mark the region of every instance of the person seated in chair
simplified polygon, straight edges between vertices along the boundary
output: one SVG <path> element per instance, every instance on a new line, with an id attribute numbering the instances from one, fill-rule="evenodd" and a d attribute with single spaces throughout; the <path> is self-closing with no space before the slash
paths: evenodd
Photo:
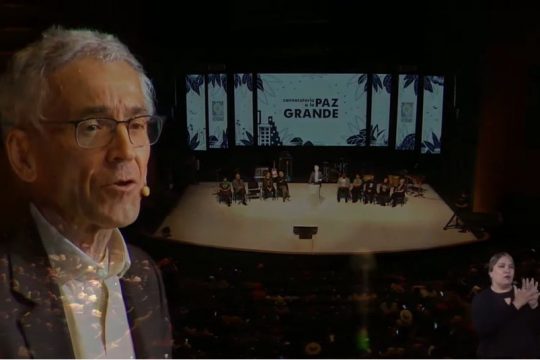
<path id="1" fill-rule="evenodd" d="M 283 202 L 287 201 L 286 200 L 290 201 L 290 195 L 287 180 L 285 176 L 283 171 L 280 170 L 279 173 L 276 184 L 277 184 L 277 194 L 283 198 Z"/>
<path id="2" fill-rule="evenodd" d="M 235 173 L 235 178 L 232 183 L 234 194 L 236 200 L 241 200 L 243 205 L 247 205 L 246 198 L 246 193 L 245 184 L 241 177 L 239 173 Z"/>
<path id="3" fill-rule="evenodd" d="M 338 187 L 337 198 L 338 203 L 342 197 L 344 197 L 346 202 L 348 202 L 349 197 L 350 193 L 350 181 L 348 177 L 343 172 L 337 182 Z"/>
<path id="4" fill-rule="evenodd" d="M 274 182 L 270 172 L 266 172 L 262 182 L 263 199 L 267 199 L 270 195 L 273 198 L 275 198 L 276 192 L 275 193 Z"/>
<path id="5" fill-rule="evenodd" d="M 379 205 L 385 206 L 390 200 L 390 191 L 391 187 L 390 186 L 388 177 L 385 177 L 382 182 L 378 184 L 377 189 L 377 201 Z"/>
<path id="6" fill-rule="evenodd" d="M 371 203 L 373 203 L 377 190 L 377 187 L 375 182 L 374 182 L 372 178 L 369 178 L 364 184 L 363 190 L 363 194 L 364 204 Z"/>
<path id="7" fill-rule="evenodd" d="M 360 174 L 356 174 L 354 179 L 352 183 L 351 191 L 352 199 L 353 203 L 355 203 L 360 199 L 362 194 L 362 186 L 363 182 L 361 176 L 360 178 Z"/>
<path id="8" fill-rule="evenodd" d="M 219 184 L 218 193 L 219 201 L 222 202 L 226 202 L 228 206 L 231 206 L 232 198 L 232 189 L 231 184 L 228 180 L 227 177 L 224 177 L 222 182 Z"/>
<path id="9" fill-rule="evenodd" d="M 406 185 L 406 179 L 402 177 L 399 180 L 399 185 L 392 189 L 391 196 L 392 207 L 395 207 L 397 203 L 399 203 L 403 204 L 405 199 Z"/>
<path id="10" fill-rule="evenodd" d="M 274 183 L 278 183 L 277 182 L 279 176 L 279 173 L 275 165 L 275 163 L 274 161 L 272 169 L 270 171 L 272 179 Z"/>

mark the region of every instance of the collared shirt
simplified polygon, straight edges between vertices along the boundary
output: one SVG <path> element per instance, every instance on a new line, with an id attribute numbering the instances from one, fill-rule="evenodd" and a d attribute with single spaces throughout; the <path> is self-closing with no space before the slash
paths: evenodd
<path id="1" fill-rule="evenodd" d="M 102 260 L 97 262 L 81 250 L 64 236 L 46 220 L 35 206 L 31 204 L 30 209 L 51 264 L 52 272 L 61 292 L 63 305 L 70 334 L 75 358 L 134 358 L 135 355 L 121 289 L 119 279 L 129 269 L 130 261 L 125 242 L 119 230 L 114 229 L 105 250 Z"/>

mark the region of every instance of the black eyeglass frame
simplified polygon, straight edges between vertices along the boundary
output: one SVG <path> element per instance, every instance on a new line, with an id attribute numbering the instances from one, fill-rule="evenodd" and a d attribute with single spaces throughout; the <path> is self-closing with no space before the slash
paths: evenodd
<path id="1" fill-rule="evenodd" d="M 105 144 L 97 146 L 90 147 L 86 146 L 82 146 L 79 141 L 78 132 L 78 128 L 80 124 L 87 121 L 98 120 L 105 120 L 114 123 L 114 127 L 111 131 L 112 134 L 120 124 L 126 124 L 126 126 L 131 144 L 135 145 L 130 132 L 130 125 L 132 121 L 142 118 L 148 118 L 150 123 L 151 120 L 156 120 L 158 127 L 158 132 L 155 140 L 148 143 L 149 144 L 136 145 L 137 147 L 148 146 L 154 145 L 159 139 L 162 131 L 165 118 L 161 116 L 157 115 L 150 115 L 146 114 L 144 115 L 139 115 L 129 118 L 125 120 L 118 120 L 110 118 L 104 117 L 89 117 L 77 120 L 61 121 L 40 121 L 40 124 L 70 124 L 74 126 L 74 135 L 77 143 L 81 148 L 90 149 L 104 147 L 110 144 L 113 140 L 115 136 L 112 136 L 109 142 Z"/>

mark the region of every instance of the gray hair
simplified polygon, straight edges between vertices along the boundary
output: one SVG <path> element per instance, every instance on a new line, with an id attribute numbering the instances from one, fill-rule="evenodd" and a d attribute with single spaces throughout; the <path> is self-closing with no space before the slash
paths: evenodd
<path id="1" fill-rule="evenodd" d="M 505 252 L 501 252 L 494 254 L 490 259 L 488 265 L 488 272 L 494 271 L 493 270 L 493 269 L 498 261 L 503 257 L 507 257 L 509 258 L 514 262 L 513 258 L 512 257 L 509 253 Z"/>
<path id="2" fill-rule="evenodd" d="M 42 112 L 49 90 L 47 77 L 56 70 L 77 59 L 87 57 L 98 59 L 104 62 L 126 61 L 139 75 L 148 113 L 154 114 L 154 89 L 150 80 L 146 75 L 141 65 L 125 45 L 112 35 L 88 29 L 64 29 L 60 27 L 52 27 L 42 33 L 42 38 L 16 53 L 11 60 L 6 72 L 0 77 L 0 123 L 4 137 L 12 127 L 17 126 L 32 125 L 39 128 L 39 120 L 44 118 Z"/>

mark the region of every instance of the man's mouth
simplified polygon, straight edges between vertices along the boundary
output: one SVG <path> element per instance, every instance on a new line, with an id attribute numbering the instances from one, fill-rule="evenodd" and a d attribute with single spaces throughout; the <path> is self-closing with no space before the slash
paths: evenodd
<path id="1" fill-rule="evenodd" d="M 121 180 L 114 183 L 114 184 L 118 186 L 130 186 L 128 185 L 133 184 L 136 182 L 133 180 Z"/>
<path id="2" fill-rule="evenodd" d="M 123 192 L 127 192 L 131 191 L 135 189 L 137 185 L 136 181 L 132 179 L 129 179 L 125 180 L 119 180 L 107 186 L 106 187 L 113 190 Z"/>

